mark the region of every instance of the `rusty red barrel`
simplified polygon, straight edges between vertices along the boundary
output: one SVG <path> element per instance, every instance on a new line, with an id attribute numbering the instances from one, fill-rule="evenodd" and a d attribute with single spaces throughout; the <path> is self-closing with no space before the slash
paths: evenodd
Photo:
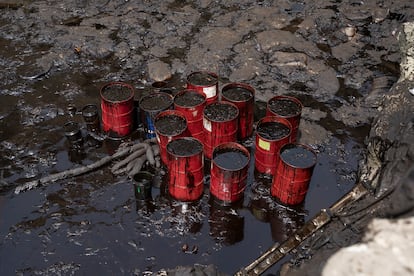
<path id="1" fill-rule="evenodd" d="M 202 141 L 204 136 L 203 129 L 203 111 L 206 104 L 206 97 L 204 93 L 194 90 L 186 89 L 176 94 L 174 98 L 174 106 L 175 110 L 181 111 L 184 115 L 187 121 L 187 125 L 188 131 L 192 137 L 196 138 Z"/>
<path id="2" fill-rule="evenodd" d="M 214 148 L 212 159 L 210 185 L 210 193 L 221 202 L 226 204 L 236 202 L 242 198 L 247 184 L 248 168 L 250 157 L 249 151 L 243 146 L 235 142 L 229 142 L 221 144 Z"/>
<path id="3" fill-rule="evenodd" d="M 204 165 L 203 146 L 200 141 L 192 137 L 183 137 L 171 141 L 167 145 L 168 167 L 168 190 L 170 195 L 174 198 L 181 201 L 193 201 L 198 199 L 202 196 L 204 185 Z"/>
<path id="4" fill-rule="evenodd" d="M 187 76 L 187 89 L 192 89 L 196 90 L 205 94 L 207 99 L 207 104 L 217 101 L 218 97 L 218 77 L 215 73 L 204 71 L 198 71 L 192 73 Z"/>
<path id="5" fill-rule="evenodd" d="M 152 93 L 144 96 L 140 98 L 139 102 L 139 106 L 141 115 L 141 122 L 143 122 L 144 128 L 146 134 L 146 138 L 155 138 L 156 136 L 154 124 L 154 120 L 157 115 L 161 112 L 172 108 L 173 104 L 173 96 L 167 93 L 163 92 L 155 92 L 157 93 Z"/>
<path id="6" fill-rule="evenodd" d="M 231 103 L 227 102 L 214 102 L 216 103 L 207 104 L 205 108 L 203 113 L 204 145 L 204 153 L 207 158 L 211 159 L 212 153 L 214 148 L 218 145 L 227 142 L 233 142 L 237 141 L 238 120 L 238 116 L 239 112 L 237 106 Z"/>
<path id="7" fill-rule="evenodd" d="M 290 139 L 291 130 L 291 126 L 288 120 L 280 117 L 272 116 L 268 116 L 270 117 L 265 117 L 260 120 L 257 125 L 256 131 L 255 148 L 256 146 L 255 157 L 255 167 L 257 171 L 261 173 L 273 175 L 275 171 L 276 163 L 279 153 L 280 148 L 285 144 L 289 143 Z"/>
<path id="8" fill-rule="evenodd" d="M 306 196 L 313 171 L 317 158 L 316 153 L 308 146 L 300 144 L 287 144 L 280 149 L 280 157 L 276 167 L 276 171 L 273 178 L 271 189 L 271 194 L 284 204 L 289 205 L 296 205 L 302 203 Z"/>
<path id="9" fill-rule="evenodd" d="M 134 123 L 134 90 L 131 85 L 121 82 L 112 82 L 103 86 L 100 91 L 101 98 L 102 124 L 103 130 L 111 137 L 118 138 L 126 136 L 132 132 Z"/>
<path id="10" fill-rule="evenodd" d="M 222 101 L 227 101 L 233 103 L 239 108 L 238 139 L 242 140 L 252 135 L 253 130 L 254 114 L 254 98 L 255 92 L 254 88 L 249 85 L 242 83 L 229 83 L 223 87 L 221 91 Z"/>
<path id="11" fill-rule="evenodd" d="M 300 122 L 301 114 L 303 106 L 301 102 L 297 98 L 289 96 L 279 95 L 281 96 L 276 96 L 270 99 L 267 103 L 266 116 L 277 116 L 282 117 L 288 120 L 292 127 L 291 141 L 292 143 L 296 142 L 298 130 Z"/>
<path id="12" fill-rule="evenodd" d="M 160 149 L 160 154 L 162 162 L 166 165 L 168 161 L 166 147 L 169 142 L 180 137 L 188 136 L 187 128 L 187 124 L 185 116 L 179 111 L 175 110 L 167 110 L 161 112 L 155 117 L 154 124 L 156 132 L 156 136 Z"/>

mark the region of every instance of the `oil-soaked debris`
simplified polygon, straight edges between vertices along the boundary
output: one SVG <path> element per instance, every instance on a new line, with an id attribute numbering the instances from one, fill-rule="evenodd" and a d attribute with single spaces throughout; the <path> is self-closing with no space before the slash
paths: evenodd
<path id="1" fill-rule="evenodd" d="M 30 76 L 20 76 L 22 79 L 27 80 L 34 80 L 42 78 L 48 75 L 52 69 L 53 68 L 53 64 L 44 72 L 42 72 L 38 74 Z"/>
<path id="2" fill-rule="evenodd" d="M 73 263 L 69 263 L 60 262 L 53 264 L 43 269 L 30 268 L 20 269 L 15 272 L 18 274 L 34 274 L 32 275 L 57 274 L 75 274 L 80 270 L 81 266 L 80 264 Z"/>
<path id="3" fill-rule="evenodd" d="M 176 268 L 167 270 L 167 274 L 176 276 L 181 275 L 205 275 L 218 276 L 222 276 L 226 275 L 218 270 L 213 264 L 209 265 L 206 265 L 196 264 L 193 266 L 187 266 L 189 267 L 181 266 L 177 266 Z"/>
<path id="4" fill-rule="evenodd" d="M 190 246 L 186 243 L 184 243 L 181 248 L 181 250 L 183 253 L 190 254 L 197 254 L 198 250 L 198 246 L 197 245 L 193 245 L 190 249 Z"/>

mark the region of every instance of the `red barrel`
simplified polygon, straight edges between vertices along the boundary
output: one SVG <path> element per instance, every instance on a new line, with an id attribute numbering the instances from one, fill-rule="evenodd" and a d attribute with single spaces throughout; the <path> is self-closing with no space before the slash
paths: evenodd
<path id="1" fill-rule="evenodd" d="M 242 198 L 247 184 L 248 169 L 250 158 L 250 154 L 248 150 L 240 144 L 233 142 L 227 142 L 219 145 L 214 149 L 212 159 L 210 185 L 210 192 L 214 197 L 225 204 L 236 202 Z"/>
<path id="2" fill-rule="evenodd" d="M 184 115 L 187 121 L 187 125 L 188 131 L 192 137 L 196 138 L 202 141 L 204 140 L 203 125 L 203 110 L 206 104 L 206 97 L 204 93 L 194 90 L 187 89 L 182 91 L 175 95 L 174 100 L 174 106 L 175 110 L 181 111 Z"/>
<path id="3" fill-rule="evenodd" d="M 103 86 L 100 91 L 101 98 L 102 120 L 102 124 L 104 132 L 108 133 L 109 136 L 116 138 L 124 137 L 132 132 L 134 123 L 134 90 L 131 85 L 121 82 L 112 82 Z"/>
<path id="4" fill-rule="evenodd" d="M 302 203 L 306 196 L 317 157 L 315 152 L 308 146 L 300 144 L 287 144 L 280 149 L 280 157 L 276 167 L 276 171 L 272 181 L 271 194 L 284 204 L 289 205 L 296 205 Z"/>
<path id="5" fill-rule="evenodd" d="M 276 163 L 279 153 L 280 148 L 285 144 L 289 143 L 290 139 L 291 130 L 291 126 L 288 120 L 280 117 L 272 116 L 268 116 L 270 117 L 265 117 L 260 120 L 257 125 L 256 131 L 255 148 L 256 146 L 255 159 L 255 167 L 257 171 L 261 173 L 273 175 L 275 171 Z"/>
<path id="6" fill-rule="evenodd" d="M 183 137 L 171 141 L 167 145 L 168 167 L 168 186 L 169 194 L 174 198 L 181 201 L 193 201 L 198 199 L 202 196 L 204 185 L 204 167 L 203 144 L 198 140 L 191 137 Z"/>
<path id="7" fill-rule="evenodd" d="M 166 147 L 169 142 L 180 137 L 188 136 L 187 128 L 187 124 L 185 116 L 179 111 L 175 110 L 167 110 L 161 112 L 155 117 L 154 124 L 156 132 L 156 136 L 160 149 L 160 154 L 162 162 L 166 165 L 168 161 Z"/>
<path id="8" fill-rule="evenodd" d="M 234 104 L 238 107 L 239 111 L 238 130 L 238 139 L 242 140 L 252 135 L 253 130 L 254 114 L 254 98 L 255 92 L 254 88 L 249 85 L 242 83 L 231 83 L 224 86 L 221 91 L 222 101 L 226 101 L 230 102 Z"/>
<path id="9" fill-rule="evenodd" d="M 199 71 L 191 73 L 187 77 L 187 89 L 192 89 L 196 90 L 205 94 L 207 99 L 207 104 L 217 101 L 218 97 L 218 77 L 215 73 L 204 71 Z"/>
<path id="10" fill-rule="evenodd" d="M 270 99 L 267 103 L 266 116 L 276 116 L 281 117 L 287 119 L 290 123 L 292 127 L 291 141 L 292 143 L 296 142 L 298 130 L 300 122 L 301 114 L 303 106 L 301 102 L 297 98 L 289 96 L 279 95 L 281 96 L 276 96 Z"/>
<path id="11" fill-rule="evenodd" d="M 227 142 L 234 142 L 237 140 L 238 120 L 238 116 L 239 112 L 237 107 L 233 104 L 228 102 L 214 102 L 216 103 L 207 104 L 203 111 L 204 147 L 204 153 L 206 157 L 211 159 L 212 154 L 214 147 L 220 144 Z"/>

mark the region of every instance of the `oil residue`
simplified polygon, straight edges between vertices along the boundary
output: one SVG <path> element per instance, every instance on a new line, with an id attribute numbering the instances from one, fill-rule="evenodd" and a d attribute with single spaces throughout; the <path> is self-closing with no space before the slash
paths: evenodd
<path id="1" fill-rule="evenodd" d="M 277 122 L 265 122 L 258 125 L 256 132 L 262 137 L 269 140 L 276 140 L 287 136 L 290 132 L 290 131 L 289 127 L 284 124 Z"/>
<path id="2" fill-rule="evenodd" d="M 286 146 L 281 150 L 280 155 L 281 159 L 288 164 L 294 167 L 301 168 L 307 168 L 315 164 L 316 160 L 316 158 L 314 154 L 309 150 L 301 146 L 289 145 L 290 146 Z"/>
<path id="3" fill-rule="evenodd" d="M 224 169 L 229 170 L 236 170 L 241 169 L 246 166 L 248 162 L 248 158 L 241 150 L 235 149 L 222 149 L 214 154 L 213 161 L 216 165 Z"/>

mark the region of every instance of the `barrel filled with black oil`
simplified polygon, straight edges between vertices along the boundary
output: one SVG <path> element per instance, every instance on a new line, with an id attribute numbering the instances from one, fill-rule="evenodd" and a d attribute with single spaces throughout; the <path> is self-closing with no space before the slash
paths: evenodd
<path id="1" fill-rule="evenodd" d="M 174 198 L 181 201 L 194 201 L 198 199 L 202 196 L 204 185 L 204 163 L 203 146 L 200 141 L 192 137 L 183 137 L 170 141 L 166 146 L 168 161 L 168 190 L 170 195 Z"/>
<path id="2" fill-rule="evenodd" d="M 174 106 L 175 110 L 181 111 L 184 115 L 187 121 L 187 126 L 189 134 L 193 137 L 203 141 L 204 134 L 203 131 L 203 111 L 206 104 L 206 98 L 205 94 L 196 90 L 185 89 L 176 94 L 174 98 Z"/>
<path id="3" fill-rule="evenodd" d="M 229 83 L 223 87 L 221 93 L 222 101 L 226 101 L 230 102 L 234 104 L 238 107 L 239 111 L 238 126 L 238 139 L 242 140 L 252 135 L 253 130 L 254 114 L 254 99 L 255 91 L 253 87 L 244 83 Z"/>
<path id="4" fill-rule="evenodd" d="M 220 144 L 228 142 L 237 142 L 238 121 L 238 117 L 239 113 L 237 106 L 231 103 L 227 102 L 216 102 L 207 105 L 204 110 L 203 117 L 204 141 L 204 148 L 205 156 L 210 159 L 212 155 L 214 148 Z"/>
<path id="5" fill-rule="evenodd" d="M 243 146 L 234 142 L 222 143 L 214 149 L 212 159 L 210 185 L 210 194 L 219 202 L 226 204 L 233 203 L 242 199 L 247 184 L 248 172 L 248 167 L 250 159 L 250 152 Z"/>
<path id="6" fill-rule="evenodd" d="M 167 152 L 166 147 L 169 142 L 175 139 L 182 137 L 188 136 L 187 129 L 187 124 L 185 116 L 179 111 L 175 110 L 168 110 L 160 112 L 155 118 L 154 123 L 155 128 L 157 140 L 160 148 L 160 154 L 162 162 L 167 166 Z"/>
<path id="7" fill-rule="evenodd" d="M 302 110 L 303 106 L 300 100 L 294 97 L 281 95 L 270 98 L 267 103 L 266 116 L 278 116 L 286 119 L 290 122 L 292 129 L 292 133 L 290 137 L 292 139 L 288 142 L 295 143 L 297 138 L 301 115 Z"/>
<path id="8" fill-rule="evenodd" d="M 279 155 L 279 151 L 282 146 L 289 143 L 291 131 L 291 126 L 288 120 L 280 117 L 273 116 L 265 117 L 257 123 L 255 145 L 256 146 L 255 157 L 255 167 L 258 172 L 270 175 L 274 175 L 277 160 Z"/>
<path id="9" fill-rule="evenodd" d="M 199 71 L 191 73 L 187 77 L 187 89 L 193 89 L 206 94 L 207 104 L 217 101 L 218 97 L 218 76 L 214 73 L 206 71 Z"/>
<path id="10" fill-rule="evenodd" d="M 121 82 L 112 82 L 103 86 L 100 91 L 101 99 L 102 123 L 103 131 L 107 133 L 110 137 L 117 138 L 121 138 L 127 136 L 133 131 L 134 123 L 134 88 L 129 84 Z"/>
<path id="11" fill-rule="evenodd" d="M 155 92 L 157 93 L 152 93 L 141 97 L 139 101 L 139 106 L 141 114 L 141 122 L 143 123 L 145 132 L 148 139 L 156 137 L 154 122 L 156 116 L 161 112 L 172 108 L 173 102 L 173 96 L 167 93 L 163 92 Z"/>
<path id="12" fill-rule="evenodd" d="M 313 171 L 317 158 L 316 153 L 308 146 L 300 144 L 287 144 L 280 149 L 280 157 L 277 163 L 276 168 L 271 187 L 271 194 L 282 203 L 288 205 L 296 205 L 302 203 L 306 196 Z"/>

